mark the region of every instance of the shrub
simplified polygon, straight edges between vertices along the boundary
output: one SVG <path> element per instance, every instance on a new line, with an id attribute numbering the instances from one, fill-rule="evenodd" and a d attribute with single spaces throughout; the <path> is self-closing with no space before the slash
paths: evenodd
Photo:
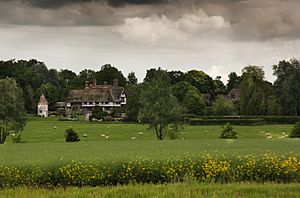
<path id="1" fill-rule="evenodd" d="M 231 123 L 227 123 L 223 126 L 220 138 L 225 139 L 237 139 L 237 133 L 234 129 L 230 124 Z"/>
<path id="2" fill-rule="evenodd" d="M 300 138 L 300 122 L 297 122 L 294 127 L 290 135 L 291 138 Z"/>
<path id="3" fill-rule="evenodd" d="M 101 107 L 94 107 L 92 111 L 92 113 L 91 118 L 94 119 L 92 118 L 99 120 L 104 119 L 104 116 L 105 118 L 108 114 L 107 112 L 103 111 Z"/>
<path id="4" fill-rule="evenodd" d="M 57 111 L 52 111 L 47 114 L 50 116 L 55 116 L 59 115 Z"/>
<path id="5" fill-rule="evenodd" d="M 74 128 L 69 128 L 65 130 L 65 134 L 66 142 L 79 142 L 80 140 L 79 136 L 78 135 L 73 129 Z"/>
<path id="6" fill-rule="evenodd" d="M 21 134 L 13 134 L 15 133 L 11 134 L 12 136 L 12 142 L 15 143 L 24 143 L 24 142 L 21 137 Z"/>
<path id="7" fill-rule="evenodd" d="M 178 129 L 178 126 L 170 126 L 167 132 L 168 137 L 172 140 L 173 140 L 177 139 L 180 132 Z"/>

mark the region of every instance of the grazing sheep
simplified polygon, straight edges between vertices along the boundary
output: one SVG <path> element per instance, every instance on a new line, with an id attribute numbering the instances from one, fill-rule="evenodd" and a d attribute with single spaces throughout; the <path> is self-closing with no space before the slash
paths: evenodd
<path id="1" fill-rule="evenodd" d="M 135 140 L 137 138 L 135 137 L 131 137 L 131 140 Z"/>
<path id="2" fill-rule="evenodd" d="M 143 135 L 143 132 L 139 132 L 139 135 Z"/>
<path id="3" fill-rule="evenodd" d="M 87 137 L 87 134 L 83 134 L 83 137 Z"/>

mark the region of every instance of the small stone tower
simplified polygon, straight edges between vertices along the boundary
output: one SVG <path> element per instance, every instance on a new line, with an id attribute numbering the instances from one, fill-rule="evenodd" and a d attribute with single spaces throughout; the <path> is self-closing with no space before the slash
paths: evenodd
<path id="1" fill-rule="evenodd" d="M 38 110 L 38 115 L 44 117 L 48 117 L 48 103 L 43 93 L 40 97 L 39 104 L 38 102 L 38 107 L 37 112 Z"/>

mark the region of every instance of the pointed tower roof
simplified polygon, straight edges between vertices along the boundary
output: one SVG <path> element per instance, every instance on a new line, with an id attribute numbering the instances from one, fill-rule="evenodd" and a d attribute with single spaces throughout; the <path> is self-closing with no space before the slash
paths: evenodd
<path id="1" fill-rule="evenodd" d="M 40 96 L 39 105 L 48 105 L 47 99 L 46 98 L 44 94 L 43 94 Z"/>

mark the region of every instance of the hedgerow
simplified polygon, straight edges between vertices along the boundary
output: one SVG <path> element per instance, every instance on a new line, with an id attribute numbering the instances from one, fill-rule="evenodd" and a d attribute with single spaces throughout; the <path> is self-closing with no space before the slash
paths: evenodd
<path id="1" fill-rule="evenodd" d="M 183 158 L 175 158 L 159 161 L 148 159 L 138 159 L 131 161 L 114 161 L 110 163 L 82 162 L 72 161 L 63 165 L 43 168 L 34 165 L 28 166 L 0 166 L 0 184 L 2 188 L 9 187 L 28 186 L 104 186 L 121 184 L 140 183 L 162 183 L 183 181 L 187 179 L 195 179 L 201 182 L 218 182 L 222 183 L 239 182 L 300 182 L 300 160 L 299 156 L 290 154 L 277 156 L 271 153 L 268 153 L 262 156 L 254 156 L 220 155 L 204 154 L 196 158 L 190 158 L 187 156 Z"/>

